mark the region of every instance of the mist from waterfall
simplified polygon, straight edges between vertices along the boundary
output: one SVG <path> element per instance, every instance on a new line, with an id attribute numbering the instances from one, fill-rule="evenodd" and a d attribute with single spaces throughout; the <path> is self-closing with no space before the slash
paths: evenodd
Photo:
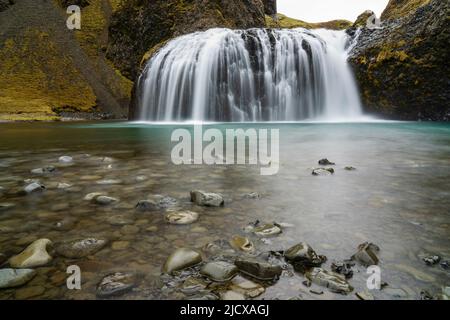
<path id="1" fill-rule="evenodd" d="M 231 121 L 235 122 L 250 121 L 349 120 L 356 119 L 362 115 L 357 87 L 347 60 L 347 50 L 350 45 L 348 35 L 343 31 L 294 29 L 290 30 L 255 29 L 245 30 L 211 29 L 207 31 L 185 35 L 171 41 L 158 52 L 147 63 L 137 85 L 137 101 L 139 120 L 150 121 Z"/>

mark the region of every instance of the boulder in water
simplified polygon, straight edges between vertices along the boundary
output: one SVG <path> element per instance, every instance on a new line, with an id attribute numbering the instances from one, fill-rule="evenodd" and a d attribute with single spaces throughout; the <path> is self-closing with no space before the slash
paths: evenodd
<path id="1" fill-rule="evenodd" d="M 37 182 L 33 182 L 31 183 L 25 187 L 24 191 L 28 194 L 32 193 L 41 192 L 45 190 L 46 188 L 45 186 Z"/>
<path id="2" fill-rule="evenodd" d="M 222 196 L 218 194 L 214 193 L 207 193 L 203 191 L 199 190 L 195 190 L 190 192 L 191 198 L 191 202 L 193 202 L 197 205 L 201 206 L 214 207 L 219 207 L 224 205 L 224 200 Z"/>
<path id="3" fill-rule="evenodd" d="M 32 279 L 36 275 L 36 271 L 32 269 L 16 269 L 6 268 L 4 269 L 0 269 L 0 289 L 16 287 L 20 286 L 26 283 Z"/>
<path id="4" fill-rule="evenodd" d="M 107 240 L 102 239 L 90 238 L 85 239 L 81 239 L 70 241 L 64 242 L 60 244 L 56 247 L 56 252 L 61 256 L 68 258 L 82 258 L 94 254 L 103 248 L 107 244 Z"/>
<path id="5" fill-rule="evenodd" d="M 238 268 L 233 264 L 223 261 L 214 261 L 206 264 L 201 268 L 200 273 L 210 279 L 217 282 L 225 282 L 229 281 L 235 277 L 238 272 Z"/>
<path id="6" fill-rule="evenodd" d="M 202 262 L 202 258 L 199 252 L 191 249 L 185 248 L 178 249 L 169 256 L 163 266 L 162 271 L 163 273 L 167 273 L 169 274 L 175 271 L 181 270 L 198 264 Z"/>
<path id="7" fill-rule="evenodd" d="M 40 239 L 35 241 L 31 244 L 23 251 L 19 254 L 9 259 L 9 265 L 13 268 L 31 268 L 43 266 L 48 264 L 53 258 L 47 253 L 47 247 L 53 243 L 48 239 Z"/>
<path id="8" fill-rule="evenodd" d="M 356 261 L 362 265 L 367 267 L 373 265 L 377 265 L 379 261 L 377 254 L 380 250 L 380 248 L 376 245 L 372 243 L 366 242 L 362 244 L 361 243 L 358 247 L 358 251 L 351 257 L 351 259 Z"/>
<path id="9" fill-rule="evenodd" d="M 244 274 L 259 280 L 266 281 L 270 281 L 275 280 L 279 278 L 282 272 L 281 266 L 272 264 L 267 262 L 254 259 L 248 259 L 239 258 L 235 261 L 235 265 L 239 268 L 237 269 Z"/>

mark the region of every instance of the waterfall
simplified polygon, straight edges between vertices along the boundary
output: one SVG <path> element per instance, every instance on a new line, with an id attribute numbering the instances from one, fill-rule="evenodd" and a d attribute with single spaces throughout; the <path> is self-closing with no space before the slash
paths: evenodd
<path id="1" fill-rule="evenodd" d="M 211 121 L 284 121 L 349 119 L 361 116 L 361 108 L 356 84 L 347 61 L 347 49 L 350 40 L 344 31 L 294 29 L 290 30 L 256 29 L 243 30 L 211 29 L 204 32 L 199 32 L 182 36 L 171 41 L 154 55 L 147 63 L 138 81 L 137 94 L 137 103 L 139 120 L 152 121 L 183 121 L 188 120 Z"/>

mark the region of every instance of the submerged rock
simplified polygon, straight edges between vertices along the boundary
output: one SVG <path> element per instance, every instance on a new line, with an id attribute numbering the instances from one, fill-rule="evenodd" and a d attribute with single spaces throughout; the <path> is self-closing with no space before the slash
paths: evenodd
<path id="1" fill-rule="evenodd" d="M 8 268 L 4 269 L 0 269 L 0 289 L 16 287 L 20 286 L 30 281 L 36 275 L 36 271 L 32 269 L 15 269 Z"/>
<path id="2" fill-rule="evenodd" d="M 122 181 L 117 179 L 105 179 L 103 180 L 99 180 L 95 183 L 97 184 L 102 185 L 109 185 L 122 184 Z"/>
<path id="3" fill-rule="evenodd" d="M 220 294 L 221 300 L 235 301 L 240 300 L 245 300 L 245 296 L 241 293 L 233 291 L 234 290 L 227 290 L 229 291 L 221 292 Z"/>
<path id="4" fill-rule="evenodd" d="M 165 219 L 168 223 L 178 225 L 184 225 L 193 223 L 198 220 L 199 215 L 195 212 L 189 211 L 173 211 L 175 212 L 170 212 L 166 214 Z"/>
<path id="5" fill-rule="evenodd" d="M 260 194 L 256 192 L 254 192 L 245 194 L 244 195 L 243 197 L 246 199 L 257 199 L 261 198 L 261 195 Z"/>
<path id="6" fill-rule="evenodd" d="M 64 242 L 56 247 L 56 252 L 60 255 L 67 258 L 80 258 L 88 256 L 94 254 L 103 248 L 107 244 L 107 240 L 92 238 L 88 238 L 86 239 L 81 239 L 70 241 Z"/>
<path id="7" fill-rule="evenodd" d="M 255 251 L 255 249 L 254 244 L 247 238 L 236 235 L 232 237 L 232 239 L 230 241 L 230 245 L 234 248 L 238 250 L 243 251 L 249 253 L 251 253 Z"/>
<path id="8" fill-rule="evenodd" d="M 245 277 L 238 276 L 232 279 L 230 288 L 235 292 L 242 294 L 247 298 L 255 298 L 259 296 L 265 292 L 265 288 L 261 285 L 259 284 L 244 278 Z"/>
<path id="9" fill-rule="evenodd" d="M 325 256 L 319 255 L 306 243 L 302 242 L 290 248 L 284 252 L 284 256 L 288 262 L 289 262 L 293 265 L 295 270 L 300 272 L 304 272 L 306 268 L 315 267 L 319 267 L 325 262 L 327 258 Z"/>
<path id="10" fill-rule="evenodd" d="M 72 187 L 72 185 L 67 183 L 58 183 L 57 186 L 58 189 L 67 189 Z"/>
<path id="11" fill-rule="evenodd" d="M 364 243 L 359 245 L 357 253 L 354 254 L 351 258 L 351 259 L 356 261 L 362 265 L 365 266 L 377 265 L 379 261 L 377 254 L 380 250 L 380 248 L 376 245 L 372 243 L 366 242 Z"/>
<path id="12" fill-rule="evenodd" d="M 95 192 L 87 194 L 84 198 L 84 200 L 89 201 L 91 201 L 94 200 L 96 197 L 101 196 L 106 194 L 99 192 Z"/>
<path id="13" fill-rule="evenodd" d="M 206 264 L 201 268 L 200 273 L 210 279 L 217 282 L 226 282 L 232 280 L 236 276 L 238 272 L 238 268 L 233 264 L 223 261 L 214 261 Z"/>
<path id="14" fill-rule="evenodd" d="M 332 168 L 314 168 L 312 172 L 312 175 L 318 176 L 321 175 L 329 175 L 334 174 L 334 169 Z"/>
<path id="15" fill-rule="evenodd" d="M 282 272 L 282 266 L 276 265 L 266 262 L 254 259 L 242 259 L 240 258 L 235 261 L 235 265 L 237 266 L 240 272 L 247 275 L 259 280 L 266 281 L 270 281 L 275 280 L 279 278 Z"/>
<path id="16" fill-rule="evenodd" d="M 344 276 L 337 274 L 333 272 L 327 271 L 321 268 L 313 268 L 312 270 L 306 273 L 306 277 L 312 282 L 318 285 L 326 287 L 333 292 L 344 294 L 351 292 L 354 289 L 349 285 Z"/>
<path id="17" fill-rule="evenodd" d="M 136 285 L 137 279 L 136 275 L 134 273 L 126 272 L 117 272 L 104 277 L 98 285 L 96 293 L 97 297 L 101 298 L 105 298 L 109 297 L 122 295 L 128 292 L 133 289 Z"/>
<path id="18" fill-rule="evenodd" d="M 346 278 L 347 279 L 351 278 L 353 275 L 352 267 L 355 265 L 353 262 L 349 261 L 345 261 L 341 262 L 333 262 L 331 265 L 331 270 L 336 273 L 344 275 Z"/>
<path id="19" fill-rule="evenodd" d="M 54 166 L 49 166 L 47 167 L 39 168 L 31 170 L 31 173 L 38 175 L 48 174 L 53 173 L 57 170 L 56 169 Z"/>
<path id="20" fill-rule="evenodd" d="M 37 182 L 33 182 L 33 183 L 28 184 L 24 189 L 25 192 L 29 194 L 31 193 L 40 192 L 44 191 L 46 188 L 45 186 Z"/>
<path id="21" fill-rule="evenodd" d="M 429 256 L 425 257 L 422 259 L 426 264 L 430 266 L 433 265 L 437 264 L 441 261 L 441 257 L 436 255 L 432 256 Z"/>
<path id="22" fill-rule="evenodd" d="M 93 199 L 93 202 L 100 205 L 107 205 L 118 202 L 120 200 L 116 198 L 103 195 L 99 195 Z"/>
<path id="23" fill-rule="evenodd" d="M 16 206 L 15 205 L 14 203 L 8 203 L 4 202 L 6 203 L 0 203 L 0 212 L 3 211 L 9 210 L 10 209 Z"/>
<path id="24" fill-rule="evenodd" d="M 353 171 L 358 170 L 354 167 L 350 166 L 346 166 L 344 169 L 347 171 Z"/>
<path id="25" fill-rule="evenodd" d="M 222 196 L 218 194 L 212 193 L 207 193 L 203 191 L 197 190 L 195 190 L 190 192 L 191 198 L 191 202 L 193 202 L 197 205 L 201 206 L 214 207 L 219 207 L 224 205 L 224 200 Z"/>
<path id="26" fill-rule="evenodd" d="M 136 204 L 135 208 L 140 211 L 157 211 L 161 210 L 161 208 L 155 201 L 151 200 L 141 200 Z"/>
<path id="27" fill-rule="evenodd" d="M 257 227 L 254 228 L 253 231 L 254 234 L 260 237 L 270 237 L 275 236 L 281 233 L 282 233 L 282 229 L 276 224 L 265 224 L 265 225 Z"/>
<path id="28" fill-rule="evenodd" d="M 109 224 L 116 226 L 122 226 L 130 224 L 133 224 L 135 221 L 136 220 L 132 217 L 128 215 L 122 214 L 115 214 L 117 215 L 108 216 L 106 220 Z"/>
<path id="29" fill-rule="evenodd" d="M 331 162 L 327 159 L 322 159 L 318 161 L 319 166 L 320 165 L 325 165 L 323 166 L 330 165 L 335 165 L 335 163 Z"/>
<path id="30" fill-rule="evenodd" d="M 166 261 L 162 268 L 163 273 L 170 273 L 184 269 L 198 264 L 202 262 L 202 258 L 199 252 L 186 248 L 179 248 L 169 256 Z"/>
<path id="31" fill-rule="evenodd" d="M 58 161 L 61 163 L 71 163 L 73 162 L 73 158 L 69 156 L 63 156 L 59 157 Z"/>
<path id="32" fill-rule="evenodd" d="M 48 239 L 40 239 L 35 241 L 31 244 L 23 251 L 19 254 L 9 259 L 9 265 L 13 268 L 32 268 L 46 265 L 53 259 L 46 250 L 48 246 L 53 243 Z"/>

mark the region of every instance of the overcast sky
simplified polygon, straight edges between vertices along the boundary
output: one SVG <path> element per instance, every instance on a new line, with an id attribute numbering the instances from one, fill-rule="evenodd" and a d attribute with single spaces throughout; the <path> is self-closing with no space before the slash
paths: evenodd
<path id="1" fill-rule="evenodd" d="M 322 22 L 337 19 L 346 19 L 351 21 L 355 21 L 358 15 L 368 9 L 373 11 L 379 16 L 386 6 L 389 0 L 278 0 L 278 12 L 286 15 L 290 17 L 300 19 L 309 22 Z"/>

